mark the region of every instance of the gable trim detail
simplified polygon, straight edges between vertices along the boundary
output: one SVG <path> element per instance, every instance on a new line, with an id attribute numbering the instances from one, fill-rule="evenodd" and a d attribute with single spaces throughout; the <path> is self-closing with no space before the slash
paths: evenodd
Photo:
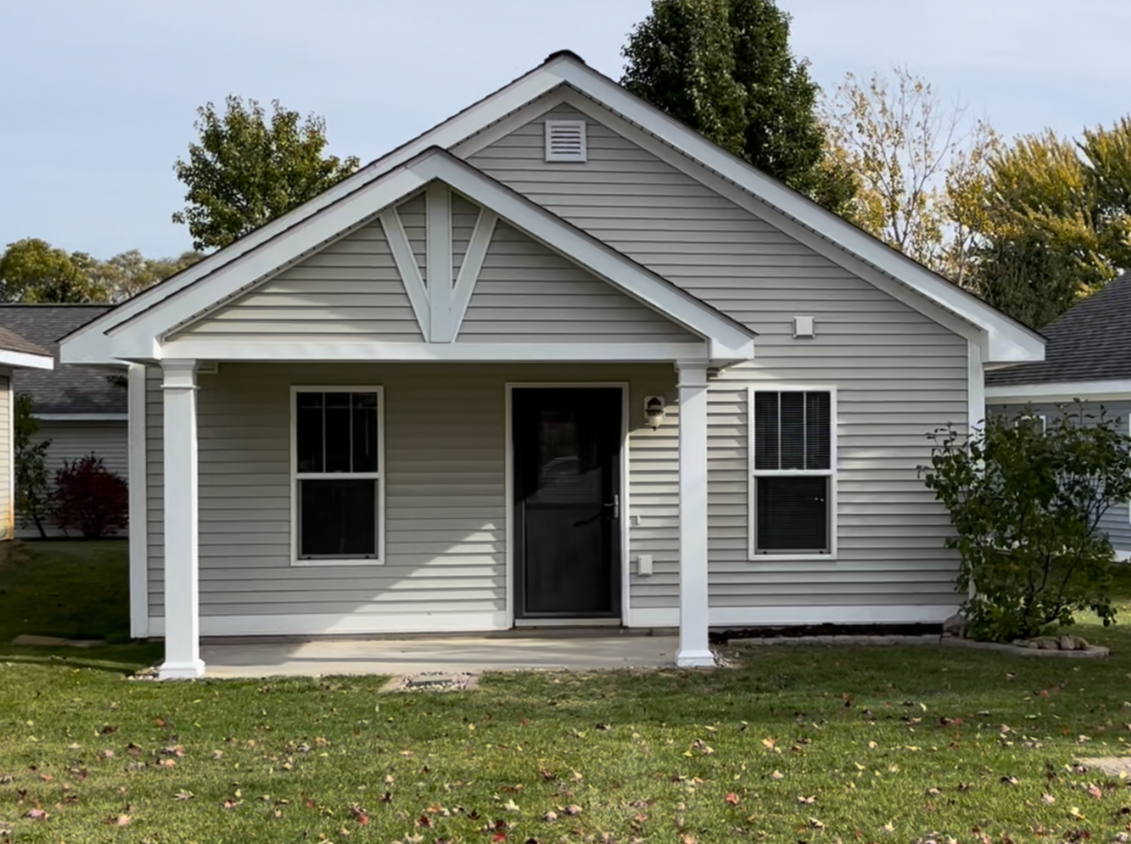
<path id="1" fill-rule="evenodd" d="M 414 313 L 425 341 L 429 341 L 430 316 L 431 310 L 424 282 L 399 215 L 395 208 L 386 208 L 378 216 L 399 274 L 404 285 Z"/>
<path id="2" fill-rule="evenodd" d="M 431 195 L 451 188 L 535 240 L 708 342 L 710 358 L 722 364 L 754 357 L 754 332 L 443 150 L 432 149 L 360 189 L 273 240 L 225 264 L 219 261 L 193 284 L 165 288 L 163 300 L 152 296 L 146 309 L 122 308 L 112 313 L 118 320 L 92 323 L 64 340 L 62 358 L 76 362 L 108 362 L 118 360 L 157 360 L 170 356 L 164 346 L 185 346 L 169 335 L 303 258 L 341 236 L 342 232 L 377 216 L 387 234 L 419 321 L 429 326 L 431 342 L 452 342 L 438 337 L 454 337 L 452 298 L 459 304 L 472 286 L 472 273 L 481 262 L 494 227 L 481 217 L 457 297 L 451 278 L 450 217 L 447 246 L 435 247 L 435 260 L 445 260 L 446 273 L 429 260 L 429 285 L 421 279 L 405 234 L 396 217 L 395 204 L 423 188 Z M 433 231 L 445 232 L 438 210 L 427 214 Z M 223 253 L 200 262 L 206 265 Z M 428 192 L 432 183 L 444 184 Z M 306 356 L 315 355 L 316 343 Z M 524 349 L 534 344 L 515 344 Z"/>
<path id="3" fill-rule="evenodd" d="M 481 208 L 469 245 L 453 287 L 451 304 L 452 340 L 457 337 L 471 300 L 472 294 L 485 260 L 498 220 L 498 215 L 486 208 Z"/>

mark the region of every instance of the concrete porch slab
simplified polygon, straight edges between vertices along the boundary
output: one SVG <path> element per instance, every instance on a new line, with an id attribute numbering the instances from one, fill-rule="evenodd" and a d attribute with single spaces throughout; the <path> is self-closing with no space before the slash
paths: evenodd
<path id="1" fill-rule="evenodd" d="M 577 638 L 554 637 L 504 638 L 472 637 L 357 640 L 334 639 L 294 642 L 245 642 L 201 645 L 207 678 L 259 678 L 277 676 L 368 675 L 399 675 L 426 672 L 473 672 L 540 669 L 586 670 L 673 667 L 678 646 L 677 636 L 588 636 Z"/>

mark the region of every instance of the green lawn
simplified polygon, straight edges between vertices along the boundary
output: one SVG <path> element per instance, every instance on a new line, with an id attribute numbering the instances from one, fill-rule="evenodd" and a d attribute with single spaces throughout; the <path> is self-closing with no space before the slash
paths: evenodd
<path id="1" fill-rule="evenodd" d="M 601 673 L 489 675 L 477 692 L 379 696 L 380 678 L 162 684 L 126 681 L 119 672 L 84 668 L 63 662 L 0 664 L 0 828 L 10 827 L 12 842 L 403 842 L 630 842 L 634 841 L 913 842 L 936 832 L 963 842 L 1109 841 L 1131 821 L 1131 793 L 1126 784 L 1070 768 L 1075 756 L 1122 753 L 1131 735 L 1131 631 L 1082 626 L 1081 635 L 1116 648 L 1110 661 L 1045 660 L 956 650 L 788 648 L 751 652 L 741 670 Z M 1120 577 L 1123 618 L 1131 622 L 1131 576 Z M 6 586 L 16 569 L 0 573 L 0 589 Z"/>

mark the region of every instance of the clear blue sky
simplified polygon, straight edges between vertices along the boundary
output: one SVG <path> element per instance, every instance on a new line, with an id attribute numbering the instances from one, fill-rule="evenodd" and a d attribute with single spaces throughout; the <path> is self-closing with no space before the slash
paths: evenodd
<path id="1" fill-rule="evenodd" d="M 141 0 L 54 0 L 0 4 L 0 245 L 29 235 L 104 258 L 134 246 L 153 256 L 177 253 L 190 245 L 186 229 L 169 221 L 184 195 L 171 167 L 193 138 L 194 108 L 209 100 L 219 102 L 230 92 L 326 116 L 332 151 L 371 160 L 526 71 L 555 49 L 570 47 L 602 72 L 619 77 L 624 36 L 651 6 L 649 0 L 579 0 L 566 4 L 544 0 L 272 0 L 197 0 L 189 5 Z M 830 86 L 849 70 L 861 75 L 901 63 L 932 81 L 943 96 L 962 99 L 1008 135 L 1051 127 L 1067 135 L 1131 112 L 1131 65 L 1126 58 L 1126 35 L 1131 29 L 1131 4 L 1117 0 L 952 0 L 948 3 L 898 0 L 778 0 L 794 17 L 793 49 L 810 60 L 817 81 Z"/>

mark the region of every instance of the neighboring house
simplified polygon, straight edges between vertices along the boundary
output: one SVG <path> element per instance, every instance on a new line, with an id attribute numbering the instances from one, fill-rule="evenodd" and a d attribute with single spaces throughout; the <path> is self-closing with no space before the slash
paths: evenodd
<path id="1" fill-rule="evenodd" d="M 18 375 L 22 375 L 29 370 L 50 370 L 54 365 L 53 357 L 44 349 L 5 327 L 0 326 L 0 540 L 9 540 L 15 537 L 15 520 L 14 401 L 13 380 Z"/>
<path id="2" fill-rule="evenodd" d="M 983 417 L 983 364 L 1042 359 L 1043 338 L 710 143 L 564 52 L 302 206 L 117 307 L 62 342 L 67 363 L 130 361 L 133 635 L 165 637 L 164 677 L 200 676 L 199 636 L 359 634 L 496 630 L 526 625 L 615 624 L 638 628 L 679 627 L 679 664 L 709 665 L 708 628 L 787 623 L 940 622 L 956 610 L 956 557 L 944 547 L 950 520 L 916 473 L 930 457 L 926 433 L 946 421 L 975 423 Z"/>
<path id="3" fill-rule="evenodd" d="M 127 396 L 124 367 L 91 367 L 58 363 L 58 339 L 111 310 L 108 305 L 0 305 L 0 323 L 55 356 L 56 366 L 52 371 L 20 370 L 14 374 L 13 392 L 30 394 L 33 404 L 33 414 L 41 424 L 36 439 L 52 441 L 46 456 L 50 477 L 68 461 L 73 461 L 93 453 L 102 458 L 107 469 L 123 478 L 128 479 Z M 34 526 L 20 526 L 17 512 L 18 533 L 22 538 L 40 535 Z M 45 525 L 50 536 L 62 533 L 52 525 Z"/>
<path id="4" fill-rule="evenodd" d="M 1131 345 L 1126 341 L 1131 328 L 1131 272 L 1127 272 L 1095 294 L 1084 299 L 1043 330 L 1048 342 L 1044 361 L 991 369 L 986 376 L 987 403 L 991 411 L 1019 412 L 1031 404 L 1033 414 L 1047 423 L 1060 414 L 1062 406 L 1081 400 L 1084 414 L 1098 417 L 1102 409 L 1108 417 L 1119 417 L 1125 433 L 1131 433 Z M 1100 523 L 1109 535 L 1120 559 L 1131 559 L 1131 510 L 1126 503 L 1111 507 Z"/>

